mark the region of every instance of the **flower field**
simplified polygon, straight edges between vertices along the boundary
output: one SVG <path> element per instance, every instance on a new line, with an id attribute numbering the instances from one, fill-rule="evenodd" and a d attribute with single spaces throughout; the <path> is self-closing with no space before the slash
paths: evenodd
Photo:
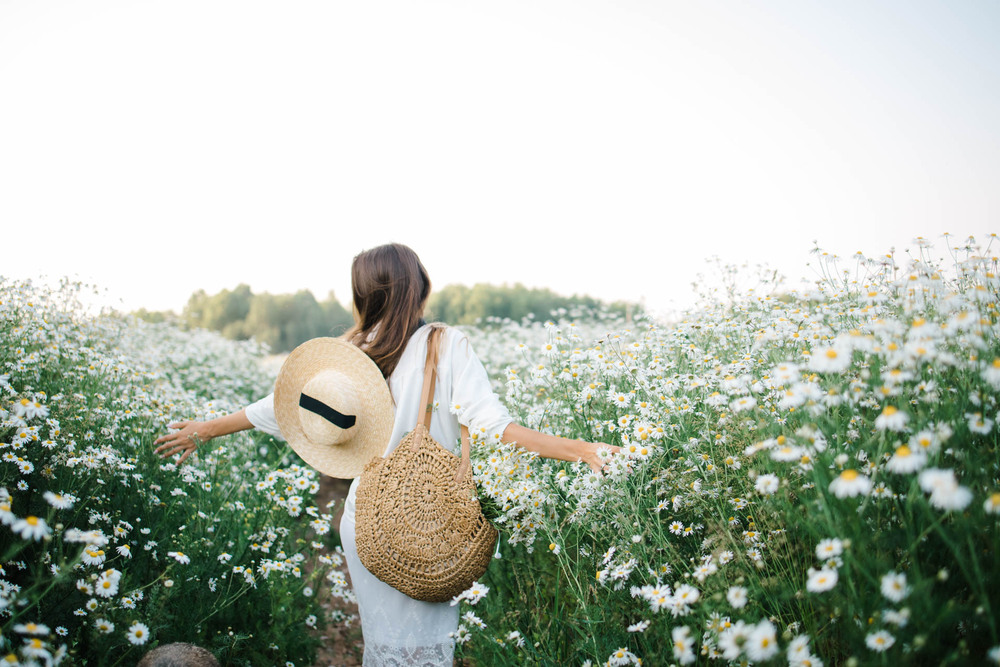
<path id="1" fill-rule="evenodd" d="M 940 266 L 923 243 L 906 263 L 891 256 L 842 260 L 817 253 L 824 278 L 808 293 L 764 288 L 711 301 L 675 323 L 629 322 L 593 314 L 560 313 L 550 322 L 488 322 L 467 332 L 517 420 L 544 431 L 623 447 L 601 476 L 584 466 L 541 460 L 486 433 L 473 434 L 475 472 L 486 511 L 501 531 L 498 555 L 481 581 L 460 597 L 462 622 L 456 635 L 459 656 L 477 665 L 867 664 L 1000 664 L 1000 459 L 997 429 L 1000 388 L 1000 269 L 991 249 L 967 243 Z M 26 284 L 0 281 L 0 554 L 0 654 L 11 664 L 133 664 L 150 645 L 186 640 L 211 648 L 225 665 L 310 665 L 323 626 L 352 620 L 322 612 L 321 597 L 352 597 L 330 523 L 331 508 L 314 505 L 318 478 L 285 447 L 256 432 L 215 440 L 180 468 L 153 456 L 151 443 L 171 421 L 227 413 L 266 393 L 274 379 L 259 364 L 263 350 L 200 331 L 186 332 L 113 314 L 83 315 L 72 286 L 51 292 Z"/>
<path id="2" fill-rule="evenodd" d="M 309 664 L 318 640 L 308 629 L 343 620 L 324 617 L 319 601 L 321 595 L 351 596 L 340 555 L 331 546 L 329 509 L 312 504 L 319 477 L 267 436 L 246 433 L 215 442 L 179 468 L 153 455 L 151 442 L 173 421 L 228 413 L 267 392 L 273 382 L 256 363 L 262 351 L 251 345 L 238 345 L 205 331 L 188 332 L 110 314 L 88 317 L 78 303 L 79 285 L 50 291 L 24 283 L 0 282 L 0 555 L 0 663 L 14 665 L 133 665 L 150 646 L 179 640 L 213 649 L 224 665 Z"/>
<path id="3" fill-rule="evenodd" d="M 950 266 L 935 266 L 922 242 L 914 260 L 899 265 L 892 256 L 851 258 L 849 267 L 818 252 L 824 278 L 813 292 L 768 295 L 759 290 L 727 303 L 708 305 L 672 327 L 640 321 L 627 328 L 582 328 L 565 322 L 479 333 L 473 345 L 502 374 L 497 386 L 524 424 L 563 435 L 623 446 L 602 478 L 583 466 L 539 461 L 506 446 L 484 446 L 475 465 L 482 497 L 502 530 L 500 557 L 462 603 L 461 653 L 479 664 L 621 665 L 700 664 L 999 664 L 1000 655 L 1000 458 L 997 432 L 1000 367 L 997 258 L 972 245 L 950 249 Z"/>

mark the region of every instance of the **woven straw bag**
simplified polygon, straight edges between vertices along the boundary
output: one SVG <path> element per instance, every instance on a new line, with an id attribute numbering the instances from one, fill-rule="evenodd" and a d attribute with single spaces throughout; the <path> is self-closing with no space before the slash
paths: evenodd
<path id="1" fill-rule="evenodd" d="M 379 579 L 416 600 L 446 602 L 464 591 L 486 571 L 492 557 L 498 533 L 482 512 L 471 471 L 469 435 L 466 426 L 462 426 L 462 457 L 457 457 L 430 437 L 429 431 L 441 328 L 434 328 L 429 336 L 421 403 L 425 407 L 415 427 L 388 457 L 377 457 L 365 466 L 356 494 L 356 548 L 361 563 Z"/>

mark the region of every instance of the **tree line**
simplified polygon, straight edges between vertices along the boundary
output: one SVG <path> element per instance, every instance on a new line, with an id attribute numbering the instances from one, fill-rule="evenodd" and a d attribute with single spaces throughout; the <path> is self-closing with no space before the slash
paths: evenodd
<path id="1" fill-rule="evenodd" d="M 242 340 L 253 338 L 268 345 L 275 353 L 287 352 L 308 339 L 323 336 L 340 336 L 353 324 L 353 315 L 330 292 L 324 301 L 318 301 L 309 290 L 301 290 L 293 294 L 254 293 L 245 283 L 231 290 L 225 289 L 211 296 L 201 289 L 192 294 L 180 315 L 169 311 L 152 312 L 141 309 L 134 314 L 148 321 L 175 321 L 186 327 L 214 330 L 231 339 Z M 497 286 L 486 284 L 472 286 L 450 285 L 431 294 L 426 310 L 426 319 L 456 325 L 472 325 L 491 319 L 509 319 L 518 321 L 527 317 L 547 318 L 551 313 L 561 310 L 608 310 L 622 314 L 635 312 L 639 307 L 622 302 L 607 304 L 587 296 L 564 297 L 545 289 L 527 288 L 521 284 Z"/>

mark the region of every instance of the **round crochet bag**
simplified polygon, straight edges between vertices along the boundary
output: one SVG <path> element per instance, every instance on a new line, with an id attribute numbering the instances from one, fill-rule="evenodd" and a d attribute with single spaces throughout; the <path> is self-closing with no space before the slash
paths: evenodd
<path id="1" fill-rule="evenodd" d="M 415 599 L 433 602 L 449 601 L 467 589 L 485 572 L 492 557 L 498 533 L 482 512 L 471 470 L 468 429 L 462 425 L 462 457 L 457 457 L 429 436 L 440 333 L 442 329 L 434 328 L 429 337 L 421 404 L 425 407 L 415 427 L 388 457 L 376 457 L 365 466 L 356 493 L 356 546 L 360 561 L 377 578 Z"/>

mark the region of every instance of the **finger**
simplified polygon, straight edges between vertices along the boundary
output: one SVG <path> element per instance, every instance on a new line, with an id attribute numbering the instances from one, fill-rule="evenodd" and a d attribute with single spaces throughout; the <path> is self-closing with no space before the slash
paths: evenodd
<path id="1" fill-rule="evenodd" d="M 177 446 L 179 443 L 177 439 L 173 436 L 165 437 L 158 440 L 156 442 L 162 442 L 162 444 L 154 450 L 154 453 L 173 447 Z"/>
<path id="2" fill-rule="evenodd" d="M 182 464 L 191 454 L 191 453 L 195 450 L 192 449 L 185 451 L 181 457 L 176 463 L 178 465 Z"/>
<path id="3" fill-rule="evenodd" d="M 168 428 L 175 429 L 182 429 L 190 423 L 189 421 L 179 421 L 181 422 L 176 422 L 168 424 Z"/>
<path id="4" fill-rule="evenodd" d="M 171 445 L 160 448 L 163 451 L 157 450 L 162 458 L 168 458 L 173 455 L 177 453 L 178 449 L 177 445 Z"/>

